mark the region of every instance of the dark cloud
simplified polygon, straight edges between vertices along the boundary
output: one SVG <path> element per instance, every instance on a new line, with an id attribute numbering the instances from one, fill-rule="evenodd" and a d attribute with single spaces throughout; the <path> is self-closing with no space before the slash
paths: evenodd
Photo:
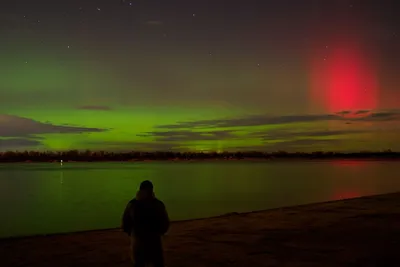
<path id="1" fill-rule="evenodd" d="M 266 146 L 272 146 L 268 141 L 275 141 L 280 140 L 279 144 L 286 144 L 290 145 L 293 143 L 287 143 L 293 141 L 295 145 L 319 143 L 325 143 L 334 137 L 344 136 L 350 134 L 365 133 L 365 131 L 353 130 L 320 130 L 296 131 L 284 129 L 276 129 L 272 130 L 250 132 L 246 134 L 236 135 L 234 130 L 208 131 L 202 132 L 186 130 L 178 131 L 171 131 L 151 132 L 141 135 L 143 137 L 153 137 L 157 143 L 173 143 L 188 142 L 192 144 L 198 141 L 238 140 L 250 139 L 256 138 L 266 143 Z M 321 138 L 326 138 L 323 140 L 319 139 Z"/>
<path id="2" fill-rule="evenodd" d="M 113 141 L 96 141 L 94 142 L 89 142 L 82 144 L 90 147 L 94 146 L 97 150 L 101 146 L 104 150 L 121 151 L 178 151 L 189 151 L 190 149 L 182 144 L 175 143 L 171 142 L 156 142 L 158 141 L 147 142 Z"/>
<path id="3" fill-rule="evenodd" d="M 217 140 L 226 139 L 232 139 L 236 137 L 231 130 L 221 131 L 215 131 L 199 132 L 187 130 L 180 131 L 170 131 L 150 132 L 139 136 L 154 137 L 157 141 L 168 142 L 174 142 L 195 141 Z"/>
<path id="4" fill-rule="evenodd" d="M 366 121 L 400 121 L 400 112 L 398 111 L 387 111 L 389 112 L 371 113 L 369 117 L 365 117 L 361 120 Z"/>
<path id="5" fill-rule="evenodd" d="M 78 109 L 85 110 L 95 110 L 104 111 L 108 111 L 112 110 L 112 108 L 107 106 L 103 106 L 91 105 L 84 105 L 86 106 L 82 106 L 78 107 Z"/>
<path id="6" fill-rule="evenodd" d="M 335 145 L 339 146 L 343 141 L 343 140 L 336 139 L 332 139 L 328 138 L 329 139 L 308 139 L 290 140 L 279 142 L 267 144 L 266 147 L 269 151 L 276 151 L 280 150 L 285 151 L 305 151 L 310 150 L 314 151 L 318 149 L 318 147 L 324 147 L 328 146 L 331 147 Z"/>
<path id="7" fill-rule="evenodd" d="M 0 137 L 25 137 L 33 135 L 43 134 L 64 133 L 82 133 L 99 132 L 103 132 L 108 129 L 93 128 L 81 127 L 67 126 L 63 126 L 40 122 L 27 118 L 20 117 L 12 115 L 0 114 Z"/>
<path id="8" fill-rule="evenodd" d="M 272 130 L 268 131 L 262 131 L 256 132 L 251 135 L 258 136 L 265 140 L 282 140 L 289 139 L 291 140 L 299 138 L 322 137 L 329 137 L 346 135 L 353 134 L 365 133 L 365 131 L 357 130 L 326 130 L 306 131 L 302 131 L 278 130 Z"/>
<path id="9" fill-rule="evenodd" d="M 326 139 L 322 140 L 318 139 L 300 139 L 298 140 L 290 140 L 278 142 L 268 143 L 264 143 L 263 145 L 255 146 L 246 146 L 236 147 L 232 150 L 243 151 L 264 151 L 268 152 L 279 151 L 286 151 L 290 152 L 297 151 L 315 151 L 319 147 L 336 145 L 340 145 L 344 140 L 332 139 Z"/>
<path id="10" fill-rule="evenodd" d="M 348 115 L 352 113 L 352 111 L 348 110 L 343 110 L 345 111 L 340 111 L 335 113 L 335 114 L 340 115 Z"/>
<path id="11" fill-rule="evenodd" d="M 280 142 L 275 143 L 267 144 L 268 149 L 276 149 L 289 150 L 292 148 L 297 148 L 312 147 L 312 149 L 315 149 L 315 146 L 324 145 L 328 145 L 337 144 L 342 142 L 342 140 L 334 139 L 322 139 L 324 140 L 318 139 L 301 139 L 297 140 L 291 140 Z"/>
<path id="12" fill-rule="evenodd" d="M 344 111 L 336 114 L 298 115 L 278 116 L 255 115 L 238 118 L 232 118 L 212 120 L 205 120 L 184 122 L 180 122 L 176 124 L 166 125 L 159 125 L 155 128 L 162 129 L 174 129 L 197 128 L 212 128 L 235 127 L 248 127 L 252 126 L 275 125 L 282 124 L 303 123 L 323 121 L 365 121 L 400 121 L 400 111 L 394 111 L 384 112 L 365 114 L 368 116 L 350 117 L 342 116 L 350 114 L 349 111 Z M 359 115 L 367 113 L 364 111 L 356 111 Z M 353 111 L 352 114 L 356 114 Z"/>
<path id="13" fill-rule="evenodd" d="M 355 112 L 356 115 L 365 114 L 371 113 L 371 111 L 369 110 L 359 110 Z"/>
<path id="14" fill-rule="evenodd" d="M 187 122 L 181 122 L 176 124 L 168 125 L 160 125 L 156 128 L 167 129 L 192 128 L 205 128 L 240 127 L 259 126 L 263 125 L 280 124 L 306 122 L 328 120 L 338 116 L 332 115 L 312 115 L 277 116 L 253 115 L 245 117 L 237 118 L 233 118 L 213 120 L 206 120 Z"/>
<path id="15" fill-rule="evenodd" d="M 39 141 L 33 139 L 23 138 L 11 138 L 9 139 L 0 139 L 0 151 L 3 151 L 11 149 L 27 148 L 32 147 L 37 147 L 42 145 L 43 144 Z"/>

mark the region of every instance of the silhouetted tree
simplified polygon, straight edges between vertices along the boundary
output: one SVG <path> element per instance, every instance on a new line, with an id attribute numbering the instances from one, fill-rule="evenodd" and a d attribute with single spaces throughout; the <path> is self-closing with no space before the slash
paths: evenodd
<path id="1" fill-rule="evenodd" d="M 0 162 L 51 162 L 63 160 L 64 161 L 84 161 L 88 162 L 95 161 L 131 161 L 154 160 L 212 160 L 229 160 L 252 159 L 343 159 L 400 159 L 400 153 L 389 149 L 377 152 L 365 151 L 348 153 L 340 152 L 329 152 L 317 151 L 309 153 L 303 152 L 297 152 L 291 153 L 284 151 L 267 152 L 253 151 L 241 151 L 229 152 L 225 151 L 221 153 L 215 152 L 179 152 L 167 151 L 145 152 L 141 151 L 121 152 L 94 151 L 86 150 L 82 151 L 76 150 L 53 152 L 55 151 L 48 151 L 43 152 L 35 151 L 12 151 L 0 152 Z"/>

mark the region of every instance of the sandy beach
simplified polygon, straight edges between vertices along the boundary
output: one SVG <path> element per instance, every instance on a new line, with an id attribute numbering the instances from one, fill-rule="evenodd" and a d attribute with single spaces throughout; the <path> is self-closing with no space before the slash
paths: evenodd
<path id="1" fill-rule="evenodd" d="M 400 202 L 400 193 L 383 195 L 277 209 L 251 213 L 235 214 L 212 218 L 177 222 L 173 222 L 169 232 L 164 238 L 166 265 L 170 267 L 231 266 L 311 266 L 400 266 Z M 56 266 L 130 266 L 128 251 L 129 247 L 129 238 L 118 229 L 109 230 L 0 240 L 0 266 L 31 266 L 35 267 Z"/>

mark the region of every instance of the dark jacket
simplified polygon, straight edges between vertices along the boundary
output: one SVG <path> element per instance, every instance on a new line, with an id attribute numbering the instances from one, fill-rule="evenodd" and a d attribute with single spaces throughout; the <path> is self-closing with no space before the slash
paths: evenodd
<path id="1" fill-rule="evenodd" d="M 127 205 L 124 212 L 122 220 L 122 227 L 123 231 L 132 236 L 139 238 L 144 237 L 142 238 L 161 236 L 165 234 L 169 228 L 169 218 L 164 203 L 156 198 L 153 192 L 143 191 L 145 190 L 139 190 L 136 195 L 136 198 L 132 199 Z"/>

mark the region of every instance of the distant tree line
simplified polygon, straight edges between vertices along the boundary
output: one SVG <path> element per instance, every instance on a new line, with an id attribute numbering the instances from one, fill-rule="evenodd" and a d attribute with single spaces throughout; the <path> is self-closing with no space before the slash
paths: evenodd
<path id="1" fill-rule="evenodd" d="M 327 152 L 319 151 L 307 153 L 305 152 L 296 152 L 292 153 L 284 151 L 270 152 L 246 151 L 248 152 L 224 152 L 220 153 L 216 152 L 165 152 L 161 151 L 153 152 L 141 152 L 137 151 L 125 152 L 90 151 L 90 150 L 83 151 L 71 150 L 69 151 L 56 152 L 48 151 L 43 152 L 35 151 L 14 151 L 0 152 L 0 162 L 59 162 L 63 159 L 63 162 L 74 161 L 88 162 L 111 161 L 132 161 L 155 160 L 226 160 L 253 159 L 400 159 L 400 152 L 394 152 L 390 150 L 375 152 L 371 152 L 365 151 L 349 153 L 341 152 Z"/>

